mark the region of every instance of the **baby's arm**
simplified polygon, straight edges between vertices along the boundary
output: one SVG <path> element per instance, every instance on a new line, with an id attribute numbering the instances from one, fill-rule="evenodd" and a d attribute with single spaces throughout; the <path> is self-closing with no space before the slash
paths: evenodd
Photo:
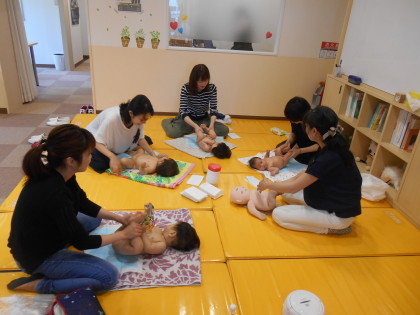
<path id="1" fill-rule="evenodd" d="M 248 208 L 249 213 L 253 215 L 261 220 L 265 220 L 266 219 L 266 215 L 261 212 L 255 207 L 255 203 L 254 202 L 250 200 L 247 205 L 247 210 Z"/>
<path id="2" fill-rule="evenodd" d="M 123 166 L 124 169 L 132 169 L 136 167 L 135 163 L 133 159 L 134 158 L 122 158 L 120 161 L 122 166 Z"/>

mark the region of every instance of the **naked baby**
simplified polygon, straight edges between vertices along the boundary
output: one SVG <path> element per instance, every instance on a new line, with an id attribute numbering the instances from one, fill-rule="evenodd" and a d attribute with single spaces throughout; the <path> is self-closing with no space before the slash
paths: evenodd
<path id="1" fill-rule="evenodd" d="M 262 171 L 266 171 L 265 170 L 269 171 L 271 176 L 275 175 L 284 167 L 285 167 L 294 154 L 294 150 L 291 150 L 284 155 L 277 155 L 270 157 L 270 152 L 268 149 L 264 157 L 265 158 L 254 157 L 249 160 L 249 166 L 254 169 Z"/>
<path id="2" fill-rule="evenodd" d="M 143 225 L 144 231 L 140 237 L 136 237 L 130 240 L 121 240 L 113 243 L 112 245 L 115 251 L 123 255 L 156 254 L 160 254 L 164 252 L 168 246 L 178 250 L 187 251 L 200 247 L 200 240 L 194 228 L 188 223 L 184 222 L 180 222 L 166 226 L 163 230 L 156 226 L 155 225 L 153 204 L 149 203 L 145 205 L 145 212 L 141 212 L 133 215 L 130 220 Z M 127 226 L 122 225 L 118 230 L 124 230 Z"/>

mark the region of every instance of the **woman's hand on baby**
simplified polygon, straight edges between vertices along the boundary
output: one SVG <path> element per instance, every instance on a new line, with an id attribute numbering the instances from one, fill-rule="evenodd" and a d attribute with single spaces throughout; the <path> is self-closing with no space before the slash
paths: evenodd
<path id="1" fill-rule="evenodd" d="M 126 239 L 130 239 L 141 236 L 143 234 L 144 230 L 143 226 L 140 224 L 133 222 L 132 222 L 123 230 Z"/>
<path id="2" fill-rule="evenodd" d="M 269 182 L 263 174 L 262 176 L 263 178 L 259 183 L 257 187 L 258 192 L 259 191 L 262 191 L 270 187 L 267 186 L 269 186 Z"/>
<path id="3" fill-rule="evenodd" d="M 121 162 L 120 162 L 116 156 L 110 159 L 110 167 L 112 172 L 117 173 L 122 171 L 123 170 Z"/>

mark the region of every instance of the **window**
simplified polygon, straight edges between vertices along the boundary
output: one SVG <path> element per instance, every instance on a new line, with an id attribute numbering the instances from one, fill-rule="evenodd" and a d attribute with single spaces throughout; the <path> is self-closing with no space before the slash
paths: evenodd
<path id="1" fill-rule="evenodd" d="M 273 54 L 277 52 L 278 41 L 284 4 L 284 0 L 260 0 L 256 1 L 242 0 L 211 0 L 168 0 L 169 48 L 180 47 L 191 49 L 214 49 L 223 51 L 242 52 L 251 52 Z"/>

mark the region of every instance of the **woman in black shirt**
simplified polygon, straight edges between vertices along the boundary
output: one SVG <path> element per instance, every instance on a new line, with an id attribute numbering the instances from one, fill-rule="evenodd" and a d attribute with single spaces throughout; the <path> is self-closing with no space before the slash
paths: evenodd
<path id="1" fill-rule="evenodd" d="M 95 140 L 90 132 L 75 125 L 68 124 L 54 127 L 45 143 L 28 151 L 23 160 L 23 171 L 27 177 L 27 181 L 18 199 L 13 215 L 8 245 L 14 258 L 19 266 L 32 276 L 14 280 L 7 285 L 9 289 L 32 291 L 40 293 L 60 293 L 69 292 L 82 287 L 92 286 L 93 290 L 103 290 L 111 288 L 118 281 L 118 272 L 113 265 L 97 257 L 67 249 L 68 244 L 80 250 L 96 248 L 124 239 L 129 239 L 141 235 L 142 229 L 138 224 L 131 224 L 125 230 L 109 235 L 88 235 L 89 231 L 99 225 L 101 219 L 111 219 L 127 225 L 129 216 L 120 216 L 106 210 L 89 200 L 76 181 L 75 173 L 85 171 L 91 160 L 91 153 L 95 146 Z"/>
<path id="2" fill-rule="evenodd" d="M 319 145 L 319 149 L 305 171 L 286 181 L 272 183 L 264 179 L 258 185 L 258 190 L 270 189 L 283 193 L 283 200 L 292 205 L 277 207 L 273 212 L 272 217 L 280 226 L 290 229 L 301 231 L 306 231 L 323 234 L 329 233 L 344 234 L 351 231 L 351 224 L 357 215 L 361 215 L 361 207 L 360 203 L 362 179 L 346 140 L 340 133 L 342 129 L 338 124 L 338 117 L 332 109 L 321 106 L 308 112 L 303 119 L 306 127 L 306 132 L 310 140 L 314 141 Z"/>

